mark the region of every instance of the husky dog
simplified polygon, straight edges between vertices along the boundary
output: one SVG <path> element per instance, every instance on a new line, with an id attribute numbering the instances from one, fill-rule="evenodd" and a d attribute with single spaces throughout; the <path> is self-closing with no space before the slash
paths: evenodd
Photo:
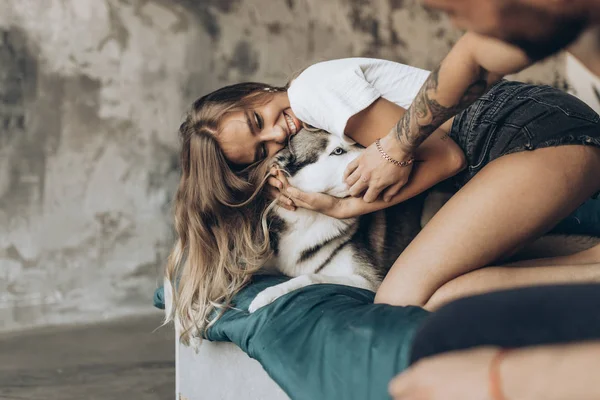
<path id="1" fill-rule="evenodd" d="M 390 267 L 403 250 L 421 229 L 422 195 L 394 206 L 374 213 L 341 220 L 327 216 L 317 212 L 299 208 L 294 212 L 277 206 L 268 215 L 269 231 L 274 256 L 269 265 L 293 279 L 260 292 L 248 308 L 251 313 L 285 294 L 305 286 L 318 283 L 335 283 L 376 291 Z M 360 145 L 352 144 L 324 131 L 312 131 L 302 130 L 291 138 L 289 146 L 276 155 L 275 162 L 287 176 L 289 184 L 305 192 L 321 192 L 338 197 L 345 197 L 349 195 L 342 177 L 346 166 L 364 150 Z"/>

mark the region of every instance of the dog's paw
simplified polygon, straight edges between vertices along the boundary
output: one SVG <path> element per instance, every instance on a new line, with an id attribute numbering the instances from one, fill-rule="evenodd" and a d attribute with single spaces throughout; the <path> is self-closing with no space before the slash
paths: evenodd
<path id="1" fill-rule="evenodd" d="M 249 312 L 252 313 L 261 308 L 271 303 L 286 293 L 286 292 L 277 286 L 273 286 L 262 291 L 257 295 L 251 303 L 248 309 Z"/>

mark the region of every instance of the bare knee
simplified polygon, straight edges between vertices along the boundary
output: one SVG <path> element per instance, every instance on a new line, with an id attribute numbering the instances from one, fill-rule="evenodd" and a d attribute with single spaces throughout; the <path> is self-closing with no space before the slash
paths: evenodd
<path id="1" fill-rule="evenodd" d="M 374 302 L 377 304 L 387 304 L 397 306 L 417 306 L 421 307 L 425 306 L 440 285 L 436 285 L 429 282 L 425 281 L 420 277 L 411 278 L 406 276 L 399 279 L 399 277 L 394 275 L 390 276 L 388 275 L 377 291 Z"/>

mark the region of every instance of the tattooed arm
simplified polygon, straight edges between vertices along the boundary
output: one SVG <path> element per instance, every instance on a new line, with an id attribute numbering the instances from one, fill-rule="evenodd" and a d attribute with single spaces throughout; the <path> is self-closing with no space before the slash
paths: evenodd
<path id="1" fill-rule="evenodd" d="M 523 51 L 513 46 L 500 41 L 472 33 L 467 33 L 459 40 L 439 66 L 432 72 L 423 85 L 412 104 L 388 135 L 380 140 L 379 146 L 371 146 L 357 159 L 348 165 L 344 178 L 353 196 L 361 196 L 364 192 L 364 201 L 374 202 L 385 189 L 384 199 L 391 199 L 407 183 L 412 170 L 412 164 L 402 167 L 386 160 L 383 153 L 395 160 L 410 162 L 417 147 L 444 123 L 474 102 L 495 82 L 499 80 L 505 75 L 519 71 L 532 63 Z"/>
<path id="2" fill-rule="evenodd" d="M 499 41 L 467 32 L 457 43 L 441 64 L 430 75 L 420 90 L 408 111 L 398 123 L 391 132 L 406 152 L 412 152 L 434 131 L 443 123 L 465 109 L 485 93 L 491 85 L 501 79 L 504 75 L 517 72 L 531 64 L 524 52 L 517 48 Z"/>

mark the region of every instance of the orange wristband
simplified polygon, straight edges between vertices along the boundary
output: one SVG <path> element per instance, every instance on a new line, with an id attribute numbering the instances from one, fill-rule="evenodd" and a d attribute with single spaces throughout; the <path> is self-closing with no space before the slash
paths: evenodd
<path id="1" fill-rule="evenodd" d="M 500 349 L 492 360 L 490 367 L 489 374 L 489 390 L 490 396 L 492 400 L 506 400 L 502 389 L 501 380 L 500 369 L 500 365 L 502 361 L 505 357 L 512 349 Z"/>

